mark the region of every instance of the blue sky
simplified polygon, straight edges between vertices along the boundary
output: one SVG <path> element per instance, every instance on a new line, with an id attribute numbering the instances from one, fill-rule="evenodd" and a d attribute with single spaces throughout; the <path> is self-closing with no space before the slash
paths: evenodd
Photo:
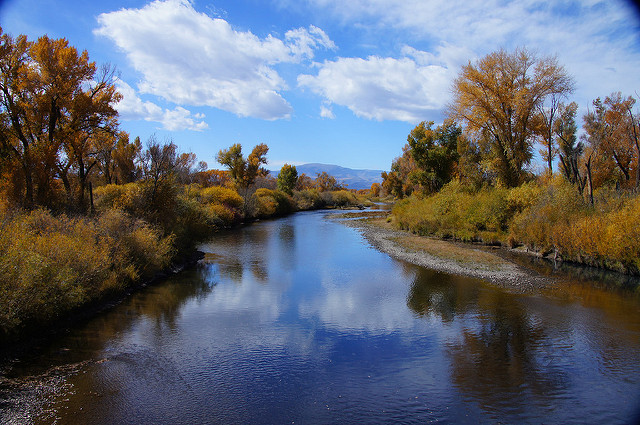
<path id="1" fill-rule="evenodd" d="M 79 1 L 49 0 L 0 0 L 0 26 L 11 35 L 26 34 L 31 40 L 45 34 L 54 38 L 64 37 L 80 50 L 87 50 L 92 61 L 115 64 L 120 76 L 119 87 L 124 97 L 118 106 L 121 128 L 144 141 L 154 132 L 161 140 L 169 136 L 184 151 L 190 151 L 216 169 L 215 153 L 239 142 L 247 153 L 259 142 L 269 145 L 269 169 L 278 169 L 282 164 L 327 163 L 353 168 L 389 169 L 392 159 L 400 155 L 409 131 L 422 120 L 442 122 L 452 83 L 461 66 L 500 48 L 526 47 L 541 56 L 554 55 L 576 81 L 576 91 L 569 100 L 577 101 L 583 114 L 594 99 L 619 91 L 628 96 L 640 91 L 640 20 L 632 2 L 613 0 L 554 1 L 450 0 L 159 0 Z"/>

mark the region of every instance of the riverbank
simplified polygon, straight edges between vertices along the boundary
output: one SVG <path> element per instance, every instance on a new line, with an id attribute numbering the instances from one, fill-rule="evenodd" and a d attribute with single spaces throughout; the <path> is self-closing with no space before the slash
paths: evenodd
<path id="1" fill-rule="evenodd" d="M 18 333 L 7 335 L 0 340 L 0 371 L 13 359 L 38 349 L 58 337 L 85 323 L 89 320 L 112 309 L 127 299 L 136 292 L 148 286 L 156 284 L 171 276 L 196 265 L 205 255 L 200 251 L 194 250 L 188 254 L 183 255 L 179 261 L 175 262 L 168 267 L 158 272 L 153 276 L 145 280 L 134 282 L 121 291 L 112 291 L 108 294 L 81 305 L 58 318 L 45 323 L 31 324 L 23 329 Z"/>
<path id="2" fill-rule="evenodd" d="M 499 252 L 500 248 L 460 243 L 416 235 L 406 231 L 396 229 L 387 220 L 388 212 L 380 211 L 369 211 L 361 213 L 348 213 L 335 216 L 346 226 L 357 228 L 366 240 L 377 249 L 388 254 L 394 258 L 441 272 L 483 279 L 495 285 L 517 293 L 533 293 L 554 284 L 554 280 L 510 260 Z"/>

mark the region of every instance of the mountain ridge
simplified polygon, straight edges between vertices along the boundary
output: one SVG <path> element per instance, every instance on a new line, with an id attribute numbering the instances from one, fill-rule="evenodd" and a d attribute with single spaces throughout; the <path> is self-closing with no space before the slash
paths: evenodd
<path id="1" fill-rule="evenodd" d="M 315 179 L 319 173 L 325 172 L 334 177 L 339 183 L 347 185 L 347 189 L 369 189 L 373 183 L 381 183 L 382 179 L 381 174 L 384 170 L 358 169 L 353 169 L 332 164 L 314 163 L 306 163 L 308 164 L 296 165 L 297 175 L 305 174 L 311 178 Z M 277 177 L 279 171 L 270 171 L 274 177 Z"/>

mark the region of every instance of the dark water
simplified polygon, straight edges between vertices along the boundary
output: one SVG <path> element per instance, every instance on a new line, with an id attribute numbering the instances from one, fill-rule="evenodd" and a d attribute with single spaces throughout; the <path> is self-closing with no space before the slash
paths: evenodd
<path id="1" fill-rule="evenodd" d="M 1 423 L 121 424 L 286 423 L 576 423 L 608 424 L 633 422 L 640 403 L 640 302 L 636 291 L 612 285 L 574 281 L 563 282 L 563 288 L 534 296 L 514 295 L 476 280 L 437 273 L 394 260 L 370 247 L 357 231 L 325 218 L 326 212 L 302 213 L 284 219 L 262 222 L 218 236 L 203 248 L 208 254 L 202 264 L 141 292 L 81 328 L 6 369 L 0 385 Z"/>

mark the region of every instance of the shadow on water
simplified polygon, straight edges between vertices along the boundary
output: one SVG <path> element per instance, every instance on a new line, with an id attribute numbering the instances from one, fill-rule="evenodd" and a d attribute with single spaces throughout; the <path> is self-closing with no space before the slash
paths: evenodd
<path id="1" fill-rule="evenodd" d="M 15 424 L 33 423 L 34 418 L 39 418 L 38 423 L 50 423 L 56 420 L 52 406 L 56 401 L 57 395 L 71 388 L 67 381 L 69 377 L 83 373 L 94 364 L 98 364 L 111 359 L 103 354 L 110 352 L 106 346 L 120 335 L 129 331 L 134 324 L 142 318 L 150 323 L 157 333 L 176 330 L 176 320 L 185 303 L 194 299 L 202 299 L 213 290 L 216 280 L 212 266 L 205 264 L 199 264 L 157 285 L 151 286 L 133 295 L 126 301 L 115 307 L 106 314 L 102 314 L 75 329 L 70 329 L 69 334 L 52 342 L 47 346 L 38 348 L 30 355 L 26 355 L 15 361 L 5 365 L 0 378 L 0 423 Z"/>
<path id="2" fill-rule="evenodd" d="M 476 402 L 491 418 L 512 418 L 516 421 L 537 420 L 540 414 L 557 415 L 558 406 L 549 401 L 556 397 L 561 398 L 576 390 L 575 375 L 585 364 L 594 363 L 594 367 L 612 375 L 625 376 L 638 375 L 634 369 L 639 364 L 629 359 L 640 360 L 638 355 L 630 356 L 633 347 L 638 345 L 640 332 L 640 313 L 634 280 L 611 273 L 601 273 L 568 267 L 552 273 L 563 280 L 547 291 L 547 297 L 518 295 L 460 277 L 443 274 L 422 268 L 417 268 L 407 296 L 407 306 L 419 317 L 436 316 L 446 324 L 458 320 L 465 323 L 458 338 L 447 341 L 446 352 L 450 359 L 451 382 L 469 399 Z M 592 408 L 586 400 L 575 413 L 565 416 L 574 421 L 581 421 Z M 583 391 L 591 396 L 600 391 L 606 394 L 608 382 L 598 382 L 598 390 L 587 384 Z M 640 394 L 629 393 L 628 398 L 632 412 L 635 405 L 640 414 Z M 597 312 L 601 322 L 593 322 L 594 318 L 575 306 L 576 302 Z M 617 412 L 604 412 L 595 410 L 593 414 L 608 415 L 614 423 L 629 412 L 616 417 Z M 611 279 L 604 282 L 593 282 L 593 277 L 607 275 Z M 582 272 L 575 278 L 575 271 Z"/>
<path id="3" fill-rule="evenodd" d="M 636 291 L 640 296 L 640 276 L 629 275 L 613 271 L 566 262 L 559 261 L 555 262 L 547 258 L 542 258 L 532 255 L 517 253 L 506 251 L 501 251 L 508 259 L 520 265 L 534 270 L 542 275 L 567 281 L 586 283 L 608 290 L 615 290 Z"/>
<path id="4" fill-rule="evenodd" d="M 407 298 L 407 306 L 419 316 L 437 314 L 444 322 L 451 322 L 457 314 L 463 314 L 470 308 L 470 304 L 477 299 L 480 288 L 478 283 L 469 279 L 437 272 L 428 269 L 405 265 L 414 270 L 415 276 L 409 290 Z"/>

